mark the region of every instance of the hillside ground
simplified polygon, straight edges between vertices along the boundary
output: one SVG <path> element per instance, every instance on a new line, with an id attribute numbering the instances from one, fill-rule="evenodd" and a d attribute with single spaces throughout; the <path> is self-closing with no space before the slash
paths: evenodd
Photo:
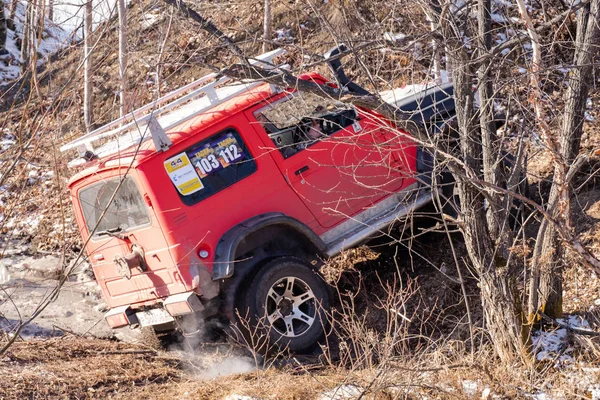
<path id="1" fill-rule="evenodd" d="M 92 332 L 86 327 L 102 323 L 102 300 L 84 285 L 93 285 L 93 279 L 83 270 L 71 277 L 70 281 L 83 308 L 72 316 L 51 311 L 39 317 L 48 324 L 28 341 L 18 341 L 0 360 L 0 398 L 125 398 L 276 399 L 361 398 L 382 399 L 411 398 L 600 398 L 600 368 L 597 336 L 580 336 L 558 326 L 547 338 L 555 347 L 539 349 L 542 361 L 534 367 L 499 368 L 481 330 L 471 329 L 448 240 L 452 240 L 459 260 L 467 257 L 459 237 L 430 234 L 390 244 L 389 238 L 377 239 L 368 247 L 346 253 L 328 264 L 324 273 L 337 290 L 336 314 L 339 320 L 335 338 L 325 352 L 308 357 L 256 358 L 243 347 L 219 344 L 205 345 L 195 350 L 157 350 L 147 344 L 120 343 L 109 333 Z M 67 179 L 75 172 L 66 168 L 70 155 L 58 153 L 57 146 L 82 134 L 81 46 L 73 44 L 41 68 L 40 99 L 27 81 L 13 81 L 0 93 L 0 134 L 3 171 L 16 156 L 20 161 L 0 189 L 0 230 L 3 244 L 0 277 L 10 275 L 2 287 L 21 293 L 11 300 L 5 292 L 0 293 L 0 318 L 17 304 L 26 318 L 35 304 L 28 292 L 32 281 L 41 299 L 81 247 L 66 188 Z M 153 1 L 132 2 L 129 10 L 131 30 L 129 79 L 132 109 L 209 72 L 208 63 L 225 67 L 233 58 L 188 20 L 172 12 L 164 3 Z M 301 2 L 274 1 L 274 45 L 287 46 L 292 67 L 301 67 L 307 60 L 299 47 L 320 54 L 332 47 L 331 29 L 343 37 L 377 38 L 382 31 L 412 35 L 428 29 L 419 10 L 391 8 L 386 1 L 351 2 L 345 15 L 335 6 L 343 2 L 331 0 L 309 8 Z M 102 25 L 94 35 L 98 42 L 94 80 L 96 126 L 108 122 L 118 116 L 116 32 L 114 19 Z M 600 279 L 569 254 L 565 276 L 565 311 L 584 328 L 600 332 Z M 261 2 L 244 0 L 236 2 L 201 2 L 196 5 L 252 55 L 260 52 Z M 366 52 L 367 61 L 380 73 L 381 90 L 427 80 L 429 53 L 427 42 L 410 51 L 396 48 Z M 600 193 L 597 158 L 592 160 L 579 174 L 574 224 L 589 248 L 600 255 Z M 528 173 L 534 198 L 547 191 L 551 177 L 550 159 L 541 147 L 533 143 Z M 600 146 L 599 123 L 600 101 L 596 87 L 589 100 L 583 148 L 589 153 Z M 21 270 L 16 258 L 49 256 L 59 258 L 59 268 L 44 278 L 44 288 L 32 278 L 33 268 Z M 483 325 L 476 280 L 466 277 L 466 290 L 474 328 Z M 361 73 L 361 66 L 349 60 L 348 73 L 366 87 L 373 83 Z M 428 226 L 417 223 L 410 232 L 398 227 L 391 237 L 397 239 L 420 233 Z M 29 149 L 21 155 L 19 145 L 34 137 Z M 156 80 L 156 66 L 161 64 L 164 78 Z M 399 327 L 400 336 L 388 330 L 391 322 Z M 329 77 L 327 69 L 321 65 L 315 69 Z M 162 57 L 157 54 L 168 32 Z M 471 342 L 477 343 L 479 350 L 473 354 Z M 64 327 L 70 320 L 76 330 Z M 84 314 L 83 323 L 74 319 Z"/>

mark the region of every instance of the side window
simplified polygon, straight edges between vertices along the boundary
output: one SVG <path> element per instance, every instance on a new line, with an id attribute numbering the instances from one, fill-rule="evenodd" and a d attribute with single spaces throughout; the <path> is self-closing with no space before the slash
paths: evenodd
<path id="1" fill-rule="evenodd" d="M 164 165 L 169 177 L 176 188 L 184 204 L 193 205 L 230 186 L 254 173 L 257 168 L 256 164 L 238 132 L 233 129 L 229 128 L 190 147 L 183 152 L 165 160 Z"/>
<path id="2" fill-rule="evenodd" d="M 263 108 L 254 113 L 257 120 L 263 127 L 273 142 L 285 158 L 289 157 L 334 133 L 354 123 L 357 119 L 357 114 L 353 106 L 331 99 L 326 99 L 310 93 L 296 92 L 289 96 Z"/>

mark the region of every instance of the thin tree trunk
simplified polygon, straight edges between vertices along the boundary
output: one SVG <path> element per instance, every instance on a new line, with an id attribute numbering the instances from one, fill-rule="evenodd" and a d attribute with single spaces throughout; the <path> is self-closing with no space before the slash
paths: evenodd
<path id="1" fill-rule="evenodd" d="M 263 40 L 264 38 L 263 45 L 263 53 L 269 51 L 271 45 L 267 42 L 271 40 L 271 7 L 270 0 L 264 0 L 264 25 Z"/>
<path id="2" fill-rule="evenodd" d="M 490 75 L 492 59 L 479 64 L 477 73 L 479 83 L 478 87 L 480 104 L 479 111 L 479 122 L 481 129 L 482 151 L 484 180 L 496 186 L 500 173 L 498 167 L 502 164 L 498 162 L 500 155 L 494 120 L 493 86 Z M 491 0 L 478 0 L 478 47 L 480 56 L 486 56 L 491 48 Z M 506 211 L 501 203 L 489 202 L 486 215 L 491 236 L 495 241 L 508 244 L 510 240 L 504 237 L 500 240 L 503 233 L 509 230 L 501 224 L 506 220 Z M 502 256 L 507 257 L 506 250 Z"/>
<path id="3" fill-rule="evenodd" d="M 436 39 L 434 38 L 431 43 L 432 43 L 432 55 L 433 59 L 432 66 L 432 74 L 434 78 L 434 82 L 437 84 L 442 84 L 443 82 L 441 74 L 441 56 L 438 43 Z M 436 25 L 434 22 L 430 22 L 430 28 L 432 32 L 436 32 Z"/>
<path id="4" fill-rule="evenodd" d="M 531 66 L 531 86 L 533 91 L 532 100 L 539 128 L 544 142 L 552 154 L 553 160 L 557 170 L 554 175 L 558 178 L 566 176 L 566 167 L 560 155 L 560 146 L 555 136 L 550 132 L 550 128 L 546 122 L 546 115 L 542 102 L 542 92 L 539 74 L 542 66 L 542 57 L 539 38 L 524 1 L 517 0 L 517 4 L 528 33 L 533 51 Z M 529 283 L 528 316 L 527 321 L 529 325 L 533 325 L 537 318 L 537 312 L 539 304 L 540 277 L 540 261 L 543 254 L 549 264 L 559 257 L 554 247 L 557 243 L 552 244 L 551 248 L 543 249 L 545 238 L 547 234 L 551 236 L 555 234 L 554 228 L 548 225 L 548 221 L 544 220 L 540 226 L 537 237 L 531 269 L 531 276 Z M 552 210 L 556 208 L 558 197 L 554 194 L 548 209 Z M 552 302 L 562 310 L 562 299 L 553 299 Z M 558 292 L 562 294 L 562 283 Z M 561 314 L 561 311 L 555 310 L 557 315 Z M 544 280 L 548 279 L 550 275 L 545 275 Z M 546 282 L 543 286 L 547 286 L 550 282 Z"/>
<path id="5" fill-rule="evenodd" d="M 530 82 L 533 93 L 531 97 L 542 139 L 552 154 L 555 165 L 562 163 L 560 156 L 559 146 L 557 140 L 552 134 L 546 120 L 545 111 L 542 102 L 542 92 L 539 74 L 542 64 L 541 51 L 539 37 L 536 31 L 526 6 L 523 0 L 517 0 L 517 4 L 532 44 L 532 50 L 531 77 Z M 529 285 L 528 314 L 528 324 L 532 325 L 536 322 L 539 298 L 540 276 L 539 260 L 541 256 L 540 252 L 543 246 L 535 246 Z M 540 226 L 536 243 L 542 244 L 547 231 L 554 228 L 548 226 L 548 221 L 544 220 Z M 544 254 L 552 259 L 554 252 L 554 247 L 546 251 Z M 566 174 L 563 167 L 561 169 L 557 176 Z M 557 206 L 555 200 L 549 208 L 551 210 Z"/>
<path id="6" fill-rule="evenodd" d="M 15 26 L 14 21 L 15 18 L 17 5 L 20 2 L 17 0 L 12 0 L 11 3 L 9 10 L 9 17 L 7 21 L 7 27 L 12 30 L 15 30 Z"/>
<path id="7" fill-rule="evenodd" d="M 42 98 L 37 71 L 38 51 L 37 53 L 38 46 L 42 38 L 45 26 L 45 13 L 44 0 L 31 0 L 33 4 L 32 11 L 33 15 L 32 16 L 33 25 L 31 30 L 31 37 L 30 48 L 32 68 L 32 80 L 37 94 L 40 99 Z"/>
<path id="8" fill-rule="evenodd" d="M 560 148 L 559 162 L 555 163 L 554 178 L 548 202 L 549 205 L 558 204 L 551 214 L 562 223 L 563 228 L 572 232 L 571 213 L 571 198 L 572 192 L 570 182 L 567 182 L 567 169 L 573 162 L 579 153 L 581 136 L 583 131 L 584 112 L 589 90 L 589 85 L 593 80 L 593 60 L 598 51 L 597 46 L 600 30 L 600 0 L 592 0 L 589 5 L 584 6 L 579 12 L 574 61 L 574 67 L 570 73 L 565 100 L 565 111 L 558 144 Z M 558 239 L 558 233 L 553 226 L 549 226 L 546 230 L 541 242 L 535 245 L 539 250 L 533 254 L 542 256 L 532 262 L 540 264 L 539 301 L 536 310 L 540 309 L 546 314 L 554 318 L 562 316 L 562 273 L 563 265 L 560 260 L 564 255 L 564 248 Z"/>
<path id="9" fill-rule="evenodd" d="M 4 1 L 2 0 L 0 2 L 0 50 L 5 50 L 6 43 L 7 37 L 7 22 L 5 17 L 4 6 Z"/>
<path id="10" fill-rule="evenodd" d="M 125 4 L 125 0 L 118 0 L 119 33 L 119 65 L 120 87 L 120 117 L 124 116 L 126 112 L 127 100 L 127 80 L 126 76 L 127 60 L 127 20 Z"/>
<path id="11" fill-rule="evenodd" d="M 47 18 L 51 21 L 53 21 L 53 19 L 54 13 L 53 15 L 54 7 L 54 0 L 48 0 L 48 7 Z"/>
<path id="12" fill-rule="evenodd" d="M 438 38 L 433 37 L 431 42 L 432 48 L 432 63 L 431 70 L 435 84 L 440 84 L 444 83 L 441 74 L 441 58 L 440 47 L 438 43 Z M 439 21 L 442 10 L 438 0 L 430 0 L 427 7 L 423 8 L 429 23 L 431 32 L 434 33 L 438 30 Z"/>
<path id="13" fill-rule="evenodd" d="M 89 0 L 85 5 L 84 30 L 84 97 L 83 112 L 84 110 L 84 121 L 87 133 L 92 130 L 93 118 L 93 91 L 91 79 L 93 66 L 91 53 L 92 45 L 91 39 L 92 31 L 92 0 Z"/>
<path id="14" fill-rule="evenodd" d="M 166 32 L 160 47 L 158 61 L 157 59 L 156 76 L 156 86 L 157 88 L 156 93 L 157 99 L 161 97 L 162 68 L 164 56 L 164 51 L 166 44 L 168 38 L 170 34 L 173 20 L 173 11 L 171 11 L 167 28 Z"/>
<path id="15" fill-rule="evenodd" d="M 25 16 L 23 26 L 23 32 L 21 46 L 21 57 L 22 63 L 20 67 L 21 74 L 25 74 L 30 66 L 30 46 L 31 32 L 33 23 L 32 18 L 32 13 L 33 5 L 31 1 L 27 1 L 25 9 Z"/>

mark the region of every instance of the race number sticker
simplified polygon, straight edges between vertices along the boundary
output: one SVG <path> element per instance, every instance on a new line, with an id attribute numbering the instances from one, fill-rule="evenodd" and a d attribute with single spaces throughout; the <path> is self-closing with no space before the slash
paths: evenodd
<path id="1" fill-rule="evenodd" d="M 196 171 L 186 153 L 184 152 L 166 160 L 164 163 L 165 168 L 171 180 L 177 188 L 178 191 L 183 195 L 189 195 L 194 193 L 203 189 L 204 187 Z"/>
<path id="2" fill-rule="evenodd" d="M 204 178 L 243 159 L 244 153 L 235 136 L 230 132 L 218 136 L 217 139 L 210 142 L 203 143 L 191 149 L 187 153 L 195 169 L 200 178 Z"/>
<path id="3" fill-rule="evenodd" d="M 219 157 L 219 159 L 223 167 L 227 167 L 234 162 L 241 160 L 244 156 L 244 154 L 236 139 L 233 134 L 227 133 L 219 138 L 218 140 L 212 143 L 213 148 L 215 152 Z"/>
<path id="4" fill-rule="evenodd" d="M 218 160 L 214 150 L 210 143 L 206 143 L 196 148 L 192 151 L 189 151 L 188 153 L 197 172 L 201 179 L 216 171 L 222 168 L 222 164 Z"/>

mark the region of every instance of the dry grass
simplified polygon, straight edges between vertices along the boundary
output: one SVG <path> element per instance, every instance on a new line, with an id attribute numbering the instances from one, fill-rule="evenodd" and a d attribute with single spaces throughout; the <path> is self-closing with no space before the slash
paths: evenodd
<path id="1" fill-rule="evenodd" d="M 442 348 L 431 347 L 403 357 L 391 357 L 381 364 L 368 368 L 345 368 L 332 365 L 300 363 L 293 359 L 287 360 L 280 366 L 248 373 L 206 378 L 202 370 L 175 352 L 153 352 L 139 347 L 108 341 L 68 337 L 17 343 L 0 361 L 0 398 L 13 399 L 19 398 L 162 399 L 166 398 L 221 399 L 233 394 L 262 399 L 318 399 L 321 394 L 343 385 L 354 386 L 364 394 L 363 399 L 415 399 L 422 398 L 445 399 L 494 398 L 506 399 L 523 398 L 542 390 L 548 393 L 560 394 L 566 398 L 581 398 L 590 395 L 589 389 L 600 379 L 600 368 L 590 364 L 585 367 L 560 370 L 549 368 L 538 371 L 503 367 L 496 363 L 490 349 L 485 346 L 471 358 L 460 351 L 461 345 L 448 343 Z"/>
<path id="2" fill-rule="evenodd" d="M 265 398 L 288 399 L 310 399 L 316 393 L 330 388 L 344 377 L 331 370 L 324 375 L 308 373 L 309 366 L 274 368 L 249 373 L 209 378 L 200 364 L 177 352 L 156 352 L 139 347 L 111 341 L 68 337 L 59 339 L 39 340 L 17 343 L 0 360 L 0 398 L 12 399 L 23 398 L 104 398 L 147 399 L 182 398 L 211 399 L 224 397 L 232 393 Z M 205 354 L 195 356 L 199 361 L 201 357 L 221 358 L 217 353 Z M 230 358 L 232 364 L 239 361 L 234 358 Z"/>

